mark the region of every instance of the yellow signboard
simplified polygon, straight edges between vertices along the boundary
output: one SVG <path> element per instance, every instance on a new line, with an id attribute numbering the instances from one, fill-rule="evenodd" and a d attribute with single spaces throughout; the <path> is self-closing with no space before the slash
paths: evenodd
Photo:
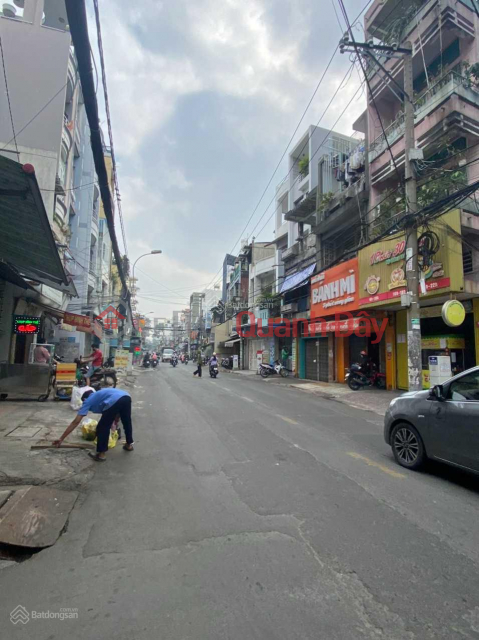
<path id="1" fill-rule="evenodd" d="M 373 307 L 400 302 L 401 296 L 406 290 L 406 243 L 404 233 L 399 233 L 363 249 L 358 253 L 359 269 L 359 308 Z M 426 292 L 420 298 L 430 297 L 452 291 L 461 292 L 464 288 L 460 217 L 460 210 L 454 210 L 431 222 L 427 230 L 435 233 L 439 240 L 439 249 L 433 257 L 431 264 L 421 269 L 421 275 L 424 280 Z M 418 234 L 423 233 L 420 228 Z"/>
<path id="2" fill-rule="evenodd" d="M 422 338 L 421 343 L 421 348 L 424 349 L 465 349 L 465 342 L 464 338 L 453 336 L 435 336 L 433 337 L 426 337 Z"/>
<path id="3" fill-rule="evenodd" d="M 126 369 L 128 364 L 128 361 L 129 351 L 125 350 L 119 350 L 117 349 L 115 354 L 115 358 L 114 363 L 115 369 L 122 369 L 120 368 Z"/>

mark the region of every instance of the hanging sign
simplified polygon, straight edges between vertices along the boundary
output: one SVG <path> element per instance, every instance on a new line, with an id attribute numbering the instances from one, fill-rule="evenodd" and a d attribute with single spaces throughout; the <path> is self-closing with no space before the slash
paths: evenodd
<path id="1" fill-rule="evenodd" d="M 24 334 L 31 335 L 38 334 L 40 329 L 41 319 L 40 317 L 34 316 L 14 315 L 13 324 L 13 332 L 16 334 Z"/>
<path id="2" fill-rule="evenodd" d="M 441 315 L 443 320 L 447 325 L 451 327 L 455 327 L 459 326 L 464 322 L 466 314 L 466 310 L 461 302 L 457 300 L 450 300 L 443 304 Z"/>

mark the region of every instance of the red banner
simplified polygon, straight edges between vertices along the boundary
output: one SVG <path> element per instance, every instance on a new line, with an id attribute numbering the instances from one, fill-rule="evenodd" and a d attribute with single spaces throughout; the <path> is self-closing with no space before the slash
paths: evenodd
<path id="1" fill-rule="evenodd" d="M 401 294 L 406 293 L 408 288 L 400 288 L 366 297 L 359 300 L 359 304 L 360 306 L 377 302 L 389 299 L 395 299 L 400 298 Z M 430 282 L 426 282 L 426 292 L 428 292 L 437 289 L 441 289 L 450 287 L 450 278 L 441 278 L 443 279 L 434 280 Z"/>

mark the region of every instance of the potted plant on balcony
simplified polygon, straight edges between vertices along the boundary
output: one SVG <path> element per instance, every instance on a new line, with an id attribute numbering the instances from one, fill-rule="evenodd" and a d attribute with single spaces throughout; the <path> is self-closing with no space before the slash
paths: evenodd
<path id="1" fill-rule="evenodd" d="M 298 165 L 299 175 L 303 178 L 305 178 L 308 174 L 309 176 L 309 156 L 305 155 L 298 161 Z"/>

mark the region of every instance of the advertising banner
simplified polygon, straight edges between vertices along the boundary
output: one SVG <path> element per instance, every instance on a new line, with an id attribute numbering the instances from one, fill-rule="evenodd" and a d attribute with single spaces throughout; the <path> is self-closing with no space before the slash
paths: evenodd
<path id="1" fill-rule="evenodd" d="M 359 270 L 359 307 L 376 306 L 393 302 L 400 302 L 401 295 L 407 291 L 406 272 L 406 242 L 404 233 L 400 233 L 360 250 L 358 254 Z M 426 265 L 419 256 L 420 277 L 425 293 L 421 293 L 421 298 L 433 295 L 437 292 L 441 294 L 451 291 L 462 291 L 464 287 L 462 261 L 462 252 L 460 218 L 460 210 L 454 210 L 431 222 L 427 229 L 419 229 L 418 236 L 427 231 L 437 236 L 439 248 Z"/>
<path id="2" fill-rule="evenodd" d="M 311 279 L 311 318 L 321 318 L 334 315 L 343 312 L 350 312 L 358 309 L 358 259 L 354 258 L 331 268 L 318 274 Z"/>

